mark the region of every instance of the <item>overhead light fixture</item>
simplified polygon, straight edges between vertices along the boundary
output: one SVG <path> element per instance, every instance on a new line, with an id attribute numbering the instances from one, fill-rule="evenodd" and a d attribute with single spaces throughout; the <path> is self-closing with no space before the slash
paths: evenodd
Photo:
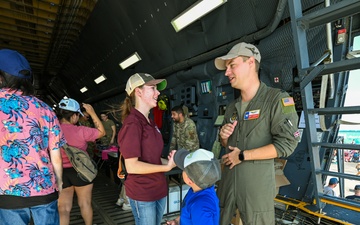
<path id="1" fill-rule="evenodd" d="M 119 63 L 119 66 L 124 70 L 137 62 L 141 60 L 141 59 L 137 52 L 134 53 L 126 59 L 123 61 Z"/>
<path id="2" fill-rule="evenodd" d="M 178 32 L 193 22 L 210 12 L 218 7 L 223 4 L 227 2 L 227 0 L 200 0 L 187 9 L 179 15 L 172 20 L 171 23 L 173 26 L 176 32 Z"/>
<path id="3" fill-rule="evenodd" d="M 95 79 L 94 81 L 97 85 L 98 84 L 106 80 L 107 79 L 105 75 L 103 73 L 102 75 Z"/>
<path id="4" fill-rule="evenodd" d="M 84 87 L 80 89 L 80 92 L 84 93 L 85 92 L 88 90 L 86 86 L 84 86 Z"/>

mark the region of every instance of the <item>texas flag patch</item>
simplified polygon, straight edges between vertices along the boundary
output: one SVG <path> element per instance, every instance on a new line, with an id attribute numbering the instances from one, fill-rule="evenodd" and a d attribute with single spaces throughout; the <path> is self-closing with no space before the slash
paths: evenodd
<path id="1" fill-rule="evenodd" d="M 292 97 L 288 97 L 286 98 L 282 98 L 282 102 L 283 106 L 291 106 L 295 105 L 294 101 Z"/>
<path id="2" fill-rule="evenodd" d="M 249 120 L 258 119 L 260 115 L 260 110 L 258 109 L 259 110 L 246 111 L 244 115 L 244 120 Z"/>

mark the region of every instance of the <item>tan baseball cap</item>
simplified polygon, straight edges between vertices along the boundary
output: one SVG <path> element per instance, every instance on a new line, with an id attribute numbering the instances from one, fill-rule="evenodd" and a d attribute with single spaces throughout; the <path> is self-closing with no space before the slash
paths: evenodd
<path id="1" fill-rule="evenodd" d="M 226 69 L 225 62 L 227 60 L 235 58 L 241 56 L 245 56 L 249 57 L 253 56 L 260 64 L 261 58 L 261 56 L 259 51 L 254 45 L 243 42 L 241 42 L 232 47 L 232 48 L 228 53 L 227 55 L 222 56 L 215 59 L 215 67 L 220 70 L 224 70 Z"/>
<path id="2" fill-rule="evenodd" d="M 128 79 L 125 90 L 129 96 L 133 91 L 135 88 L 146 84 L 147 85 L 155 85 L 157 86 L 157 90 L 161 91 L 165 89 L 167 85 L 167 81 L 164 79 L 154 79 L 150 74 L 144 73 L 137 73 L 133 75 Z"/>

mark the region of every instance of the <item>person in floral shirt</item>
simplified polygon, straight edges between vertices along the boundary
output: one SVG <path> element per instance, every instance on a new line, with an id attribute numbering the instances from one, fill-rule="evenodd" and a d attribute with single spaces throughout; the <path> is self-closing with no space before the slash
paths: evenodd
<path id="1" fill-rule="evenodd" d="M 59 217 L 57 203 L 59 193 L 62 189 L 62 161 L 60 148 L 65 142 L 58 119 L 52 109 L 45 103 L 32 95 L 33 91 L 32 84 L 32 72 L 29 64 L 25 57 L 16 51 L 3 48 L 0 52 L 0 171 L 0 221 L 5 224 L 28 225 L 32 218 L 34 224 L 59 224 Z"/>

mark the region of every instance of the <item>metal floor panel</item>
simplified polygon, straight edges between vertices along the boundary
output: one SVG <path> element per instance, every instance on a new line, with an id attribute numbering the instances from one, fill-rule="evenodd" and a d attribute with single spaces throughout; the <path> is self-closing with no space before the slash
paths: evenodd
<path id="1" fill-rule="evenodd" d="M 115 225 L 119 224 L 124 225 L 133 225 L 135 224 L 133 216 L 131 211 L 123 211 L 120 207 L 115 204 L 118 198 L 120 191 L 119 186 L 112 181 L 109 177 L 105 176 L 104 172 L 100 171 L 98 175 L 94 181 L 94 185 L 92 199 L 93 213 L 93 224 L 102 225 Z M 75 196 L 70 218 L 70 225 L 82 225 L 84 224 L 77 201 L 76 196 Z"/>
<path id="2" fill-rule="evenodd" d="M 133 216 L 131 211 L 123 211 L 120 207 L 115 204 L 119 196 L 120 190 L 119 186 L 115 183 L 108 177 L 105 175 L 103 169 L 98 175 L 94 181 L 94 185 L 92 198 L 93 214 L 93 224 L 100 225 L 133 225 L 135 224 Z M 73 206 L 70 217 L 70 225 L 83 225 L 84 222 L 81 216 L 80 209 L 77 203 L 76 194 L 73 202 Z M 179 214 L 172 214 L 163 218 L 163 224 L 165 224 L 165 219 L 171 220 Z"/>

